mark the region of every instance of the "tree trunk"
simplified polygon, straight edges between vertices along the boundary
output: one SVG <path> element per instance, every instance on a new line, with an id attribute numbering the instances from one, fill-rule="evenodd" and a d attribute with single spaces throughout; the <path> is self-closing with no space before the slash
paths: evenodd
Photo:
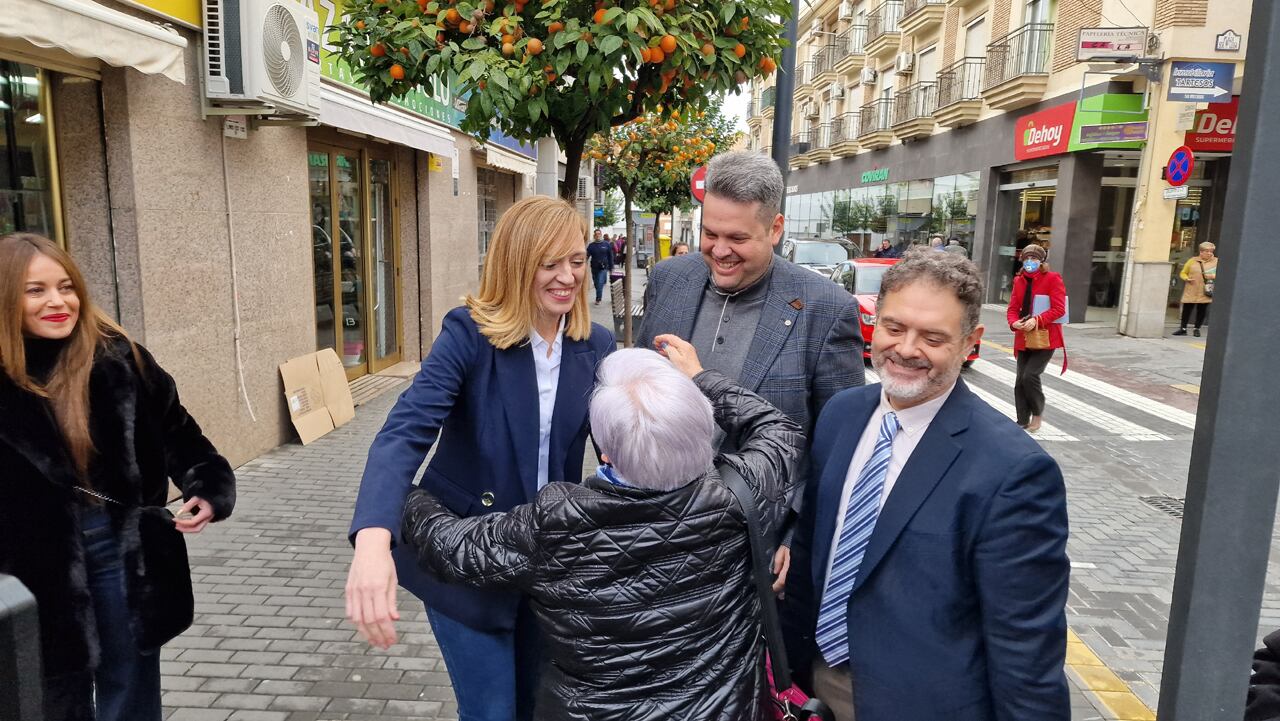
<path id="1" fill-rule="evenodd" d="M 581 161 L 587 138 L 569 137 L 564 140 L 564 150 L 566 157 L 565 179 L 560 188 L 560 197 L 572 204 L 576 204 Z"/>
<path id="2" fill-rule="evenodd" d="M 631 308 L 632 288 L 632 266 L 636 263 L 637 253 L 637 246 L 635 240 L 635 230 L 632 214 L 632 194 L 631 189 L 625 186 L 620 186 L 624 196 L 624 210 L 626 241 L 626 261 L 624 269 L 623 287 L 624 291 L 623 324 L 623 347 L 633 347 L 633 329 Z"/>
<path id="3" fill-rule="evenodd" d="M 660 224 L 662 213 L 661 211 L 655 211 L 654 226 L 654 251 L 653 255 L 655 262 L 662 259 L 660 237 Z"/>

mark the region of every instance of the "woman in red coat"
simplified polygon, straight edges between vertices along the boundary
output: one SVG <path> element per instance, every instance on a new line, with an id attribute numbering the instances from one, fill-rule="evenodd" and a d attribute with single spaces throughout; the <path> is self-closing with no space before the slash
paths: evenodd
<path id="1" fill-rule="evenodd" d="M 1061 325 L 1055 322 L 1066 314 L 1066 297 L 1065 286 L 1061 275 L 1048 269 L 1045 263 L 1048 254 L 1042 246 L 1030 244 L 1021 251 L 1022 267 L 1014 279 L 1007 317 L 1011 329 L 1015 334 L 1014 346 L 1017 365 L 1014 393 L 1018 424 L 1032 433 L 1040 428 L 1045 402 L 1041 377 L 1056 349 L 1065 347 Z M 1037 343 L 1035 338 L 1028 344 L 1028 335 L 1036 336 L 1039 329 L 1048 330 L 1048 344 Z M 1047 309 L 1042 299 L 1038 308 L 1034 301 L 1039 295 L 1048 298 Z"/>

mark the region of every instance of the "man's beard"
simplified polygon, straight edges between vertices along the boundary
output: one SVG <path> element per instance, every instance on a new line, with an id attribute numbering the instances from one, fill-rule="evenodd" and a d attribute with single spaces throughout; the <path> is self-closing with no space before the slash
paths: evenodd
<path id="1" fill-rule="evenodd" d="M 889 398 L 905 401 L 914 401 L 946 388 L 953 384 L 958 377 L 965 358 L 958 355 L 952 364 L 939 373 L 932 373 L 934 366 L 927 358 L 906 359 L 893 351 L 872 352 L 872 365 L 880 378 L 882 387 Z M 905 368 L 921 368 L 926 370 L 926 376 L 914 381 L 903 381 L 892 377 L 891 373 L 884 370 L 885 365 L 892 360 L 897 366 Z"/>

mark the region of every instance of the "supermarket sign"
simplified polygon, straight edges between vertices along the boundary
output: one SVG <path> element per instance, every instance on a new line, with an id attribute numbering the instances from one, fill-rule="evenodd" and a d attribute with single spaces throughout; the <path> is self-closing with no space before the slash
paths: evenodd
<path id="1" fill-rule="evenodd" d="M 1015 121 L 1014 154 L 1019 161 L 1041 158 L 1071 152 L 1109 148 L 1114 149 L 1141 148 L 1141 140 L 1135 140 L 1137 133 L 1106 132 L 1123 126 L 1135 129 L 1146 124 L 1147 114 L 1142 105 L 1142 95 L 1109 93 L 1087 97 L 1082 101 L 1065 103 L 1021 117 Z"/>
<path id="2" fill-rule="evenodd" d="M 1067 152 L 1076 110 L 1076 103 L 1067 103 L 1034 113 L 1018 119 L 1015 125 L 1015 158 L 1020 161 L 1050 156 Z"/>
<path id="3" fill-rule="evenodd" d="M 1184 144 L 1194 151 L 1206 151 L 1229 152 L 1233 150 L 1236 131 L 1239 100 L 1238 95 L 1226 103 L 1210 103 L 1206 109 L 1195 112 L 1193 127 L 1186 133 Z"/>

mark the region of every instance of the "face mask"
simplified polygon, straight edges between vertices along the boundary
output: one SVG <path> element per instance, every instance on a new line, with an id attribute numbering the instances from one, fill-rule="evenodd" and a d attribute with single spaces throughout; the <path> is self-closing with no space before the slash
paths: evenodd
<path id="1" fill-rule="evenodd" d="M 1026 260 L 1023 265 L 1024 271 L 1030 274 L 1034 274 L 1039 270 L 1041 263 L 1039 260 L 1034 259 Z"/>

